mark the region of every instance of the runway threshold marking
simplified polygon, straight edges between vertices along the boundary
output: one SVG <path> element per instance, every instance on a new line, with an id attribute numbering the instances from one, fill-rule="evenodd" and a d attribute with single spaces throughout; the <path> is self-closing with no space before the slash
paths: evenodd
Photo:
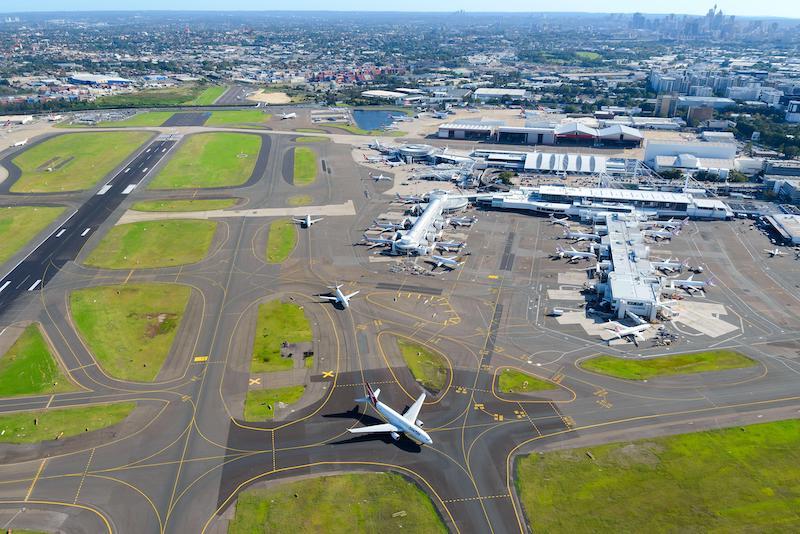
<path id="1" fill-rule="evenodd" d="M 46 457 L 40 464 L 38 468 L 34 478 L 26 494 L 24 501 L 28 501 L 39 478 L 47 461 Z"/>

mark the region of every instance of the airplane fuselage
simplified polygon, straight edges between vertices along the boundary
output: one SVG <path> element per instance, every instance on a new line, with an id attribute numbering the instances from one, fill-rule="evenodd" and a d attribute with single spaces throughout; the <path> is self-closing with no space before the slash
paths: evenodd
<path id="1" fill-rule="evenodd" d="M 378 400 L 373 406 L 386 422 L 393 425 L 408 438 L 419 444 L 432 445 L 432 440 L 429 435 L 414 422 L 409 422 L 400 414 L 385 404 Z"/>

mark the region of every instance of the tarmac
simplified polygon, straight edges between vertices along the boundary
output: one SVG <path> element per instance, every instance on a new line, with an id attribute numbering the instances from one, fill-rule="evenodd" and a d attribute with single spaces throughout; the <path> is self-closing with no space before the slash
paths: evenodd
<path id="1" fill-rule="evenodd" d="M 58 241 L 35 242 L 19 254 L 27 268 L 12 271 L 14 292 L 1 293 L 0 340 L 26 321 L 39 321 L 80 392 L 0 399 L 0 413 L 134 400 L 138 408 L 120 425 L 74 437 L 32 445 L 0 445 L 0 522 L 10 527 L 81 532 L 224 532 L 239 493 L 246 488 L 296 477 L 348 471 L 394 471 L 407 477 L 427 493 L 452 532 L 528 532 L 535 517 L 526 517 L 515 494 L 513 467 L 518 454 L 794 417 L 800 413 L 798 315 L 800 274 L 792 257 L 769 259 L 759 251 L 770 243 L 764 235 L 737 222 L 694 222 L 670 244 L 653 246 L 703 265 L 719 282 L 703 296 L 682 295 L 678 301 L 689 309 L 694 302 L 733 328 L 704 332 L 687 324 L 665 326 L 678 337 L 673 346 L 610 345 L 578 324 L 562 324 L 546 313 L 553 305 L 582 310 L 574 295 L 580 268 L 549 258 L 562 232 L 543 218 L 517 213 L 474 210 L 479 222 L 461 232 L 470 252 L 462 269 L 422 276 L 399 261 L 355 244 L 379 214 L 402 210 L 386 193 L 394 184 L 372 181 L 369 169 L 353 161 L 351 136 L 309 145 L 326 164 L 314 184 L 300 188 L 287 181 L 283 168 L 294 144 L 292 134 L 257 132 L 267 138 L 252 178 L 243 187 L 173 192 L 145 190 L 146 183 L 170 155 L 168 141 L 152 140 L 150 155 L 137 154 L 90 192 L 50 195 L 9 195 L 6 189 L 18 176 L 6 158 L 11 177 L 1 185 L 0 204 L 50 203 L 70 205 L 77 214 L 44 232 L 68 228 Z M 136 383 L 116 379 L 103 372 L 77 332 L 67 306 L 69 291 L 86 286 L 145 282 L 180 283 L 193 290 L 169 357 L 154 383 Z M 111 227 L 130 215 L 132 202 L 160 198 L 217 198 L 229 195 L 243 200 L 221 219 L 212 253 L 200 263 L 173 268 L 124 271 L 97 270 L 80 263 Z M 393 341 L 399 336 L 412 339 L 444 355 L 449 363 L 445 388 L 429 396 L 419 415 L 434 444 L 423 447 L 383 435 L 351 437 L 346 428 L 376 423 L 377 414 L 355 403 L 366 381 L 382 389 L 381 400 L 400 411 L 423 391 L 399 358 Z M 277 298 L 302 304 L 312 323 L 315 366 L 306 373 L 249 376 L 257 304 Z M 597 353 L 629 357 L 648 357 L 710 348 L 737 349 L 759 362 L 751 368 L 637 382 L 614 379 L 585 371 L 579 363 Z M 326 209 L 344 209 L 308 229 L 300 229 L 297 248 L 282 266 L 265 263 L 266 227 L 274 217 L 297 213 L 319 215 Z M 247 389 L 297 382 L 306 384 L 306 396 L 267 423 L 244 422 L 243 401 Z M 497 387 L 497 375 L 508 367 L 523 370 L 558 386 L 540 394 L 502 394 Z M 339 309 L 315 297 L 335 281 L 359 292 L 348 309 Z M 285 200 L 296 194 L 310 195 L 313 207 L 288 208 Z M 205 129 L 197 127 L 150 129 L 154 132 L 188 134 Z M 131 178 L 123 170 L 148 166 L 155 171 Z M 31 276 L 43 282 L 28 292 Z M 124 196 L 121 191 L 133 183 L 141 184 Z M 108 182 L 111 187 L 104 196 L 96 193 Z"/>

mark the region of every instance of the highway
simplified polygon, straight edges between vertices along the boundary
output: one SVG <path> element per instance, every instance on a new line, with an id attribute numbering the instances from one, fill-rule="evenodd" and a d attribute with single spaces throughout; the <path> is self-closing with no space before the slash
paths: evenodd
<path id="1" fill-rule="evenodd" d="M 64 264 L 75 259 L 83 246 L 93 233 L 137 186 L 178 141 L 173 138 L 159 136 L 145 148 L 135 156 L 133 160 L 102 186 L 94 195 L 72 214 L 9 272 L 0 281 L 0 317 L 9 310 L 10 305 L 23 293 L 41 290 L 55 275 Z"/>

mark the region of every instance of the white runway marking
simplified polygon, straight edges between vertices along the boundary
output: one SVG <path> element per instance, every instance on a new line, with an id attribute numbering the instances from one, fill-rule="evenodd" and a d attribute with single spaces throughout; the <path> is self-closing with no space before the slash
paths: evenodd
<path id="1" fill-rule="evenodd" d="M 123 196 L 124 195 L 126 195 L 130 193 L 136 188 L 136 184 L 132 184 L 128 186 L 122 191 Z"/>
<path id="2" fill-rule="evenodd" d="M 81 234 L 81 237 L 83 237 L 87 235 L 90 231 L 91 230 L 90 228 L 86 228 Z"/>
<path id="3" fill-rule="evenodd" d="M 28 290 L 28 291 L 32 291 L 40 284 L 41 280 L 40 278 L 39 280 L 38 280 L 32 284 Z"/>
<path id="4" fill-rule="evenodd" d="M 57 238 L 62 236 L 66 231 L 66 229 L 62 229 L 54 236 Z"/>
<path id="5" fill-rule="evenodd" d="M 11 281 L 7 281 L 1 286 L 0 287 L 0 292 L 2 292 L 5 288 L 11 284 Z"/>
<path id="6" fill-rule="evenodd" d="M 107 184 L 106 184 L 98 191 L 97 195 L 103 195 L 108 192 L 111 188 L 111 186 Z"/>

